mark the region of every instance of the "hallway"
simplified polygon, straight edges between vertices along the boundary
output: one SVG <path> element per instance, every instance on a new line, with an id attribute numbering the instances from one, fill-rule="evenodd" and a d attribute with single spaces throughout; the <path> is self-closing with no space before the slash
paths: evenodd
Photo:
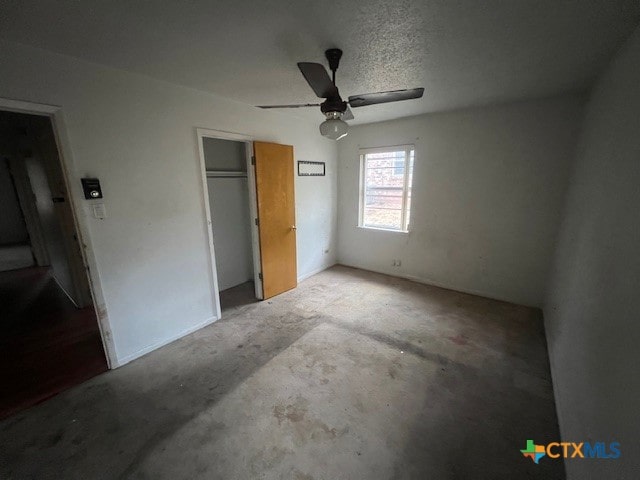
<path id="1" fill-rule="evenodd" d="M 35 267 L 24 269 L 0 272 L 0 350 L 2 354 L 0 365 L 0 381 L 3 387 L 0 397 L 0 419 L 29 407 L 107 370 L 107 365 L 94 309 L 90 307 L 77 309 L 54 280 L 48 268 Z"/>

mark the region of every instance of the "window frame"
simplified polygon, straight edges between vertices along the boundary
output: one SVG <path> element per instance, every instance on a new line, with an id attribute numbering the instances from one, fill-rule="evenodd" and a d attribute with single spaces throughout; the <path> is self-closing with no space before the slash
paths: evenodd
<path id="1" fill-rule="evenodd" d="M 415 144 L 404 144 L 391 146 L 364 148 L 359 148 L 360 167 L 359 172 L 360 177 L 359 182 L 359 198 L 358 221 L 357 227 L 369 230 L 374 230 L 397 233 L 409 233 L 411 228 L 410 218 L 411 212 L 407 211 L 409 192 L 413 187 L 413 168 L 415 168 L 416 154 Z M 403 186 L 401 214 L 401 228 L 397 229 L 372 226 L 368 226 L 364 224 L 364 213 L 366 201 L 366 155 L 376 153 L 386 153 L 402 151 L 405 151 L 404 177 Z M 409 169 L 411 157 L 410 152 L 413 151 L 414 163 L 410 173 Z M 409 177 L 412 181 L 409 185 Z"/>

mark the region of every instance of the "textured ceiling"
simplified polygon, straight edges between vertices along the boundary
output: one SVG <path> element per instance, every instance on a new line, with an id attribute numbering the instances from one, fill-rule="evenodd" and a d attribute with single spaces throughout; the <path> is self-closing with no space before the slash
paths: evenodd
<path id="1" fill-rule="evenodd" d="M 546 95 L 587 87 L 640 20 L 639 0 L 440 0 L 436 1 L 404 0 L 295 0 L 249 1 L 245 0 L 139 1 L 124 0 L 98 1 L 3 0 L 0 10 L 0 37 L 211 92 L 252 105 L 317 102 L 295 65 L 299 61 L 324 62 L 323 50 L 334 46 L 345 50 L 337 81 L 342 96 L 379 91 L 425 86 L 424 99 L 354 109 L 355 123 L 367 123 L 423 113 Z M 322 120 L 319 110 L 290 110 L 285 113 Z"/>

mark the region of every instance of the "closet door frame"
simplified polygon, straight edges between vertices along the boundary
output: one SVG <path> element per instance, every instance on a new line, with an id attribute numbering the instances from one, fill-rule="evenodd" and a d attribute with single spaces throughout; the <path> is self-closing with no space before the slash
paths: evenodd
<path id="1" fill-rule="evenodd" d="M 244 134 L 201 128 L 196 128 L 197 145 L 198 147 L 202 188 L 202 197 L 205 214 L 205 223 L 208 239 L 211 279 L 214 290 L 213 295 L 213 307 L 217 318 L 221 319 L 221 312 L 214 243 L 213 237 L 211 211 L 210 207 L 203 142 L 203 138 L 211 138 L 241 142 L 245 144 L 245 160 L 247 164 L 247 178 L 248 182 L 251 238 L 255 292 L 256 299 L 263 300 L 263 287 L 260 272 L 261 261 L 259 243 L 259 231 L 254 219 L 258 218 L 257 209 L 256 183 L 255 172 L 252 162 L 253 152 L 253 137 Z"/>

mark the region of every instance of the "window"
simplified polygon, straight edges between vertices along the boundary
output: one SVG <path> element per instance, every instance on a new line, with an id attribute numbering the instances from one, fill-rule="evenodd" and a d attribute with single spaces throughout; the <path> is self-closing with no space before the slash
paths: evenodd
<path id="1" fill-rule="evenodd" d="M 393 162 L 394 169 L 393 172 L 394 175 L 404 175 L 404 169 L 405 163 L 404 159 L 395 159 Z"/>
<path id="2" fill-rule="evenodd" d="M 414 146 L 400 146 L 360 150 L 361 168 L 361 185 L 359 227 L 408 232 L 410 215 L 412 178 L 414 159 Z"/>

